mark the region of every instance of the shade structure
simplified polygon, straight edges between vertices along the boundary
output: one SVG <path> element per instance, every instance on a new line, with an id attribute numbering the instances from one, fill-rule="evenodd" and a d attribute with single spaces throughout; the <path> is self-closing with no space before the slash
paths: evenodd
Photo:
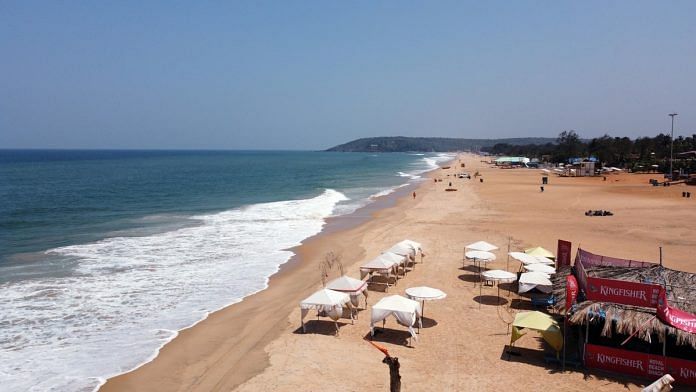
<path id="1" fill-rule="evenodd" d="M 550 265 L 555 265 L 555 261 L 547 257 L 541 256 L 533 256 L 537 261 L 538 263 Z"/>
<path id="2" fill-rule="evenodd" d="M 498 247 L 485 241 L 479 241 L 475 242 L 465 246 L 465 249 L 489 252 L 500 249 Z"/>
<path id="3" fill-rule="evenodd" d="M 514 259 L 526 265 L 529 264 L 534 264 L 539 263 L 539 261 L 535 256 L 522 252 L 509 252 L 508 254 Z"/>
<path id="4" fill-rule="evenodd" d="M 305 331 L 304 319 L 311 309 L 316 309 L 321 313 L 326 313 L 335 323 L 341 317 L 343 310 L 343 306 L 347 304 L 350 306 L 350 297 L 348 294 L 324 288 L 314 293 L 300 302 L 301 312 L 301 319 L 303 331 L 304 333 Z M 338 326 L 336 323 L 336 331 L 338 332 Z M 353 319 L 351 311 L 351 320 Z"/>
<path id="5" fill-rule="evenodd" d="M 387 280 L 386 286 L 388 290 L 389 285 L 390 287 L 389 281 L 393 273 L 397 271 L 397 268 L 399 264 L 392 259 L 387 256 L 386 257 L 382 254 L 364 264 L 360 266 L 361 278 L 364 278 L 369 275 L 370 277 L 370 282 L 372 282 L 372 278 L 376 272 L 378 274 L 384 276 Z"/>
<path id="6" fill-rule="evenodd" d="M 421 311 L 424 315 L 424 301 L 438 300 L 446 298 L 447 294 L 438 289 L 425 286 L 418 287 L 414 287 L 406 289 L 405 292 L 408 298 L 418 301 L 421 301 Z"/>
<path id="7" fill-rule="evenodd" d="M 352 305 L 357 306 L 359 305 L 359 295 L 363 294 L 365 298 L 365 305 L 367 308 L 367 299 L 368 295 L 367 286 L 367 282 L 344 275 L 333 280 L 326 285 L 326 288 L 332 290 L 346 293 L 350 296 Z"/>
<path id="8" fill-rule="evenodd" d="M 529 272 L 539 272 L 549 274 L 555 274 L 556 272 L 555 268 L 549 265 L 540 263 L 534 263 L 536 264 L 532 264 L 526 265 L 525 264 L 524 269 Z"/>
<path id="9" fill-rule="evenodd" d="M 507 271 L 501 270 L 490 270 L 482 272 L 482 276 L 487 280 L 505 283 L 513 282 L 518 279 L 515 274 Z"/>
<path id="10" fill-rule="evenodd" d="M 481 273 L 483 278 L 488 281 L 493 281 L 497 283 L 497 291 L 498 303 L 500 303 L 500 294 L 499 290 L 500 288 L 499 283 L 505 283 L 514 282 L 517 278 L 516 274 L 507 271 L 501 270 L 489 270 Z M 480 287 L 480 298 L 482 295 L 482 284 Z M 479 300 L 479 310 L 481 306 L 481 300 Z"/>
<path id="11" fill-rule="evenodd" d="M 524 293 L 530 291 L 535 288 L 545 293 L 549 293 L 552 292 L 552 283 L 549 278 L 548 274 L 540 272 L 526 272 L 521 274 L 519 281 L 518 289 L 518 293 Z"/>
<path id="12" fill-rule="evenodd" d="M 525 253 L 530 254 L 536 256 L 540 256 L 550 258 L 554 258 L 555 260 L 555 255 L 550 251 L 542 247 L 538 246 L 536 247 L 530 248 L 525 250 Z"/>
<path id="13" fill-rule="evenodd" d="M 512 324 L 513 326 L 510 344 L 513 345 L 515 341 L 524 336 L 523 329 L 528 329 L 535 330 L 541 333 L 543 338 L 558 352 L 563 348 L 563 336 L 560 328 L 558 324 L 550 315 L 536 311 L 529 312 L 521 312 L 517 314 Z"/>
<path id="14" fill-rule="evenodd" d="M 416 253 L 416 249 L 408 243 L 403 241 L 394 245 L 384 252 L 389 252 L 401 255 L 410 257 L 414 257 Z"/>
<path id="15" fill-rule="evenodd" d="M 392 295 L 383 298 L 374 305 L 372 307 L 370 330 L 372 336 L 374 336 L 374 325 L 376 322 L 383 321 L 392 314 L 402 325 L 407 326 L 411 336 L 417 340 L 417 336 L 413 326 L 421 327 L 421 308 L 419 302 L 397 295 Z"/>
<path id="16" fill-rule="evenodd" d="M 488 251 L 485 251 L 473 250 L 471 251 L 466 251 L 465 255 L 467 259 L 473 259 L 485 261 L 491 261 L 496 260 L 496 255 Z"/>

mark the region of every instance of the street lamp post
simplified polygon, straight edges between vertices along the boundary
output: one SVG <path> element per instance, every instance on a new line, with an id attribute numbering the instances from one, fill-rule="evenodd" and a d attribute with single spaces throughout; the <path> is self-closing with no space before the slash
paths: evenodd
<path id="1" fill-rule="evenodd" d="M 674 129 L 674 117 L 678 115 L 677 113 L 670 113 L 672 114 L 668 114 L 671 118 L 671 135 L 670 156 L 670 169 L 669 178 L 671 182 L 673 179 L 673 151 Z"/>

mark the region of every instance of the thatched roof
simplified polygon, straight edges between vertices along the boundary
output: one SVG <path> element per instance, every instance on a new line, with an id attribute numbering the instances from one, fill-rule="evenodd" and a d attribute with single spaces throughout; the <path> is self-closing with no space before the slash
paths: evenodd
<path id="1" fill-rule="evenodd" d="M 585 301 L 578 304 L 577 309 L 568 317 L 571 323 L 579 324 L 604 322 L 602 336 L 611 337 L 612 331 L 612 321 L 614 321 L 617 332 L 623 334 L 631 334 L 639 330 L 636 337 L 649 342 L 652 335 L 657 335 L 660 342 L 664 341 L 665 333 L 676 337 L 676 343 L 680 345 L 689 345 L 696 349 L 696 334 L 689 333 L 665 324 L 655 316 L 655 309 L 611 303 Z M 587 272 L 589 276 L 645 283 L 650 282 L 666 286 L 668 304 L 691 313 L 696 313 L 696 274 L 668 269 L 657 265 L 643 268 L 629 267 L 606 267 L 598 266 L 587 268 Z M 563 309 L 565 302 L 565 276 L 570 273 L 570 269 L 567 267 L 553 276 L 554 294 L 558 300 L 557 307 Z M 604 318 L 600 316 L 603 312 Z"/>

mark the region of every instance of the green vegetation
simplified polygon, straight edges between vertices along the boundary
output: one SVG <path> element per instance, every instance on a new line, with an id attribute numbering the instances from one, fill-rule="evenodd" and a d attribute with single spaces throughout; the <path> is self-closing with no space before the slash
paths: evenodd
<path id="1" fill-rule="evenodd" d="M 533 145 L 554 142 L 553 138 L 520 138 L 498 139 L 472 139 L 450 138 L 422 137 L 375 137 L 358 139 L 329 149 L 326 151 L 345 152 L 444 152 L 467 151 L 477 151 L 486 147 L 492 147 L 498 143 L 514 146 L 519 145 Z"/>
<path id="2" fill-rule="evenodd" d="M 533 143 L 523 145 L 500 142 L 490 147 L 483 148 L 484 151 L 497 155 L 525 156 L 555 163 L 567 162 L 568 158 L 579 157 L 596 157 L 603 165 L 627 168 L 637 171 L 657 170 L 661 172 L 668 170 L 670 153 L 670 135 L 660 134 L 654 137 L 641 137 L 634 140 L 627 137 L 612 137 L 607 135 L 589 140 L 582 140 L 574 130 L 561 132 L 554 143 L 550 142 L 541 144 Z M 689 137 L 678 136 L 674 141 L 674 169 L 684 169 L 691 173 L 696 172 L 696 160 L 692 158 L 680 157 L 679 153 L 696 150 L 696 134 Z"/>

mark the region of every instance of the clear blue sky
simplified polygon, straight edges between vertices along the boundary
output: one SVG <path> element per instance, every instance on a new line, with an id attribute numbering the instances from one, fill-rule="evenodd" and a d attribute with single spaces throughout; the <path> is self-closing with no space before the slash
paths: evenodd
<path id="1" fill-rule="evenodd" d="M 669 112 L 677 111 L 677 134 L 696 133 L 696 1 L 508 1 L 366 2 L 236 1 L 205 2 L 41 1 L 0 1 L 0 147 L 95 148 L 144 148 L 321 149 L 359 137 L 391 135 L 465 137 L 556 136 L 562 129 L 576 129 L 582 137 L 651 135 L 669 129 Z"/>

